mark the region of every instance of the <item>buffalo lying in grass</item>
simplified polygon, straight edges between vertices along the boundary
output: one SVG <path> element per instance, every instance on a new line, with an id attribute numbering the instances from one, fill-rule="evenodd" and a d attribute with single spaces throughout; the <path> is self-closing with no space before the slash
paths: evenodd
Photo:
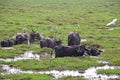
<path id="1" fill-rule="evenodd" d="M 16 41 L 13 39 L 3 39 L 1 42 L 1 47 L 11 47 L 16 44 Z"/>
<path id="2" fill-rule="evenodd" d="M 55 52 L 55 57 L 66 57 L 67 56 L 71 57 L 74 56 L 72 57 L 79 56 L 83 56 L 86 51 L 88 51 L 85 47 L 85 45 L 76 45 L 72 46 L 57 46 L 54 48 Z"/>
<path id="3" fill-rule="evenodd" d="M 103 51 L 96 49 L 98 48 L 92 47 L 91 49 L 87 51 L 87 54 L 91 56 L 96 56 L 100 55 L 101 51 L 102 53 Z"/>

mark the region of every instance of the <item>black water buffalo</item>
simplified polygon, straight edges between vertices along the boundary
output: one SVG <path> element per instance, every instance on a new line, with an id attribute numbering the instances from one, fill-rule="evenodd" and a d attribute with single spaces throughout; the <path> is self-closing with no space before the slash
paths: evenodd
<path id="1" fill-rule="evenodd" d="M 87 51 L 87 54 L 91 56 L 96 56 L 100 55 L 101 51 L 102 53 L 103 51 L 96 49 L 98 48 L 92 47 L 91 49 Z"/>
<path id="2" fill-rule="evenodd" d="M 25 44 L 23 43 L 28 44 L 29 44 L 33 43 L 35 39 L 40 40 L 41 40 L 41 36 L 39 35 L 40 34 L 34 31 L 30 33 L 20 33 L 15 36 L 16 42 L 18 44 Z"/>
<path id="3" fill-rule="evenodd" d="M 69 32 L 68 39 L 68 46 L 77 45 L 79 45 L 81 40 L 79 33 L 75 32 L 71 32 L 70 34 Z"/>
<path id="4" fill-rule="evenodd" d="M 45 38 L 41 40 L 40 41 L 40 47 L 43 48 L 43 47 L 54 48 L 56 46 L 61 46 L 62 44 L 61 40 L 57 40 L 53 38 Z"/>
<path id="5" fill-rule="evenodd" d="M 32 32 L 30 33 L 29 34 L 29 39 L 30 43 L 33 43 L 35 39 L 40 40 L 42 39 L 42 37 L 39 33 L 35 32 L 32 28 Z"/>
<path id="6" fill-rule="evenodd" d="M 57 46 L 54 48 L 55 52 L 55 57 L 66 57 L 67 56 L 71 57 L 74 56 L 72 57 L 79 56 L 83 56 L 86 51 L 88 51 L 85 47 L 85 45 L 76 45 L 72 46 Z"/>
<path id="7" fill-rule="evenodd" d="M 16 36 L 16 44 L 28 44 L 28 36 L 25 34 L 20 34 Z"/>
<path id="8" fill-rule="evenodd" d="M 13 39 L 3 39 L 1 42 L 1 47 L 11 47 L 16 44 L 14 43 L 17 42 Z"/>
<path id="9" fill-rule="evenodd" d="M 16 40 L 12 39 L 9 39 L 9 46 L 12 47 L 14 45 L 16 45 Z"/>

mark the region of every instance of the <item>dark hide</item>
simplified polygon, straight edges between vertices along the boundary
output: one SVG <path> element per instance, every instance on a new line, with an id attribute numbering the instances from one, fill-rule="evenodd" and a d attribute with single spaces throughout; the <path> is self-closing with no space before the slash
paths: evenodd
<path id="1" fill-rule="evenodd" d="M 11 39 L 5 39 L 1 41 L 1 47 L 13 47 L 11 46 L 15 45 L 15 40 Z"/>
<path id="2" fill-rule="evenodd" d="M 61 41 L 57 40 L 56 40 L 53 38 L 46 38 L 41 40 L 40 41 L 40 47 L 43 48 L 43 47 L 54 48 L 55 46 L 59 46 L 63 43 Z"/>
<path id="3" fill-rule="evenodd" d="M 12 47 L 14 45 L 16 45 L 16 40 L 12 39 L 7 40 L 9 41 L 9 46 Z"/>
<path id="4" fill-rule="evenodd" d="M 87 51 L 84 45 L 76 45 L 74 46 L 57 46 L 54 48 L 55 52 L 55 57 L 64 57 L 69 56 L 70 57 L 75 56 L 73 57 L 78 56 L 83 56 L 86 51 Z"/>
<path id="5" fill-rule="evenodd" d="M 29 39 L 30 43 L 33 43 L 35 39 L 40 40 L 42 39 L 39 33 L 33 32 L 32 32 L 29 34 L 30 38 Z"/>
<path id="6" fill-rule="evenodd" d="M 55 46 L 53 47 L 58 46 L 62 46 L 62 41 L 60 40 L 55 40 Z"/>
<path id="7" fill-rule="evenodd" d="M 92 47 L 88 52 L 87 50 L 87 54 L 91 56 L 96 56 L 101 55 L 99 54 L 103 51 L 96 49 L 98 48 Z"/>
<path id="8" fill-rule="evenodd" d="M 16 44 L 27 44 L 28 42 L 28 35 L 24 34 L 20 34 L 16 36 Z"/>
<path id="9" fill-rule="evenodd" d="M 35 39 L 40 40 L 41 40 L 41 38 L 39 34 L 40 33 L 32 32 L 30 33 L 21 33 L 17 35 L 16 36 L 15 40 L 16 38 L 16 44 L 28 44 L 33 43 Z"/>
<path id="10" fill-rule="evenodd" d="M 81 41 L 79 34 L 75 32 L 71 32 L 70 34 L 69 32 L 68 39 L 68 46 L 76 45 L 80 45 L 80 41 Z"/>
<path id="11" fill-rule="evenodd" d="M 46 47 L 48 47 L 47 42 L 47 40 L 46 39 L 42 39 L 41 41 L 40 39 L 40 46 L 41 48 Z"/>
<path id="12" fill-rule="evenodd" d="M 1 41 L 1 47 L 9 47 L 9 41 L 6 39 L 5 39 Z"/>

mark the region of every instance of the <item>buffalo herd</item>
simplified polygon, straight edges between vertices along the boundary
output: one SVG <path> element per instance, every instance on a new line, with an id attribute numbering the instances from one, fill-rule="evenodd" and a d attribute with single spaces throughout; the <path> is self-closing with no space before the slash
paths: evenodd
<path id="1" fill-rule="evenodd" d="M 86 48 L 87 47 L 83 44 L 80 44 L 81 40 L 79 33 L 75 32 L 70 32 L 68 35 L 68 43 L 65 47 L 65 45 L 62 45 L 62 41 L 60 40 L 58 40 L 52 37 L 53 38 L 45 38 L 41 37 L 41 35 L 33 30 L 31 31 L 33 32 L 27 33 L 19 33 L 14 36 L 14 38 L 10 39 L 3 39 L 1 42 L 1 47 L 12 47 L 13 45 L 24 44 L 32 44 L 35 40 L 36 38 L 40 43 L 40 47 L 42 48 L 47 47 L 53 49 L 54 52 L 55 50 L 55 57 L 67 57 L 67 56 L 71 57 L 74 56 L 72 57 L 87 55 L 92 56 L 96 56 L 101 55 L 99 54 L 103 51 L 97 49 L 96 47 Z"/>
<path id="2" fill-rule="evenodd" d="M 35 39 L 40 40 L 41 40 L 41 36 L 39 35 L 40 34 L 34 31 L 33 31 L 29 33 L 18 33 L 14 36 L 13 37 L 12 39 L 3 39 L 1 42 L 1 47 L 12 47 L 13 45 L 24 44 L 29 44 L 33 43 Z"/>

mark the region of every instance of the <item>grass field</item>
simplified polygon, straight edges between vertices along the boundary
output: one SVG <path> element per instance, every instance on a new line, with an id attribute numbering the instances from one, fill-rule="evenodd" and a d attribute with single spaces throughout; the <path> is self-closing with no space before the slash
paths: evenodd
<path id="1" fill-rule="evenodd" d="M 22 28 L 26 27 L 30 30 L 27 31 L 30 32 L 32 28 L 36 31 L 43 34 L 43 36 L 47 37 L 52 36 L 56 37 L 58 39 L 62 40 L 63 45 L 67 45 L 67 37 L 69 32 L 74 31 L 79 32 L 80 35 L 82 39 L 87 39 L 87 42 L 83 42 L 80 44 L 85 44 L 88 46 L 95 46 L 100 48 L 98 49 L 105 49 L 105 53 L 104 51 L 98 58 L 92 58 L 88 56 L 82 57 L 76 57 L 78 58 L 73 57 L 57 58 L 38 61 L 34 60 L 24 60 L 13 62 L 4 62 L 0 61 L 0 64 L 8 64 L 13 66 L 18 67 L 24 70 L 45 70 L 56 69 L 60 70 L 62 69 L 79 70 L 83 70 L 93 66 L 98 66 L 102 64 L 96 62 L 99 60 L 107 60 L 109 63 L 109 65 L 118 66 L 120 66 L 120 29 L 108 30 L 107 28 L 111 28 L 118 27 L 120 28 L 120 0 L 0 0 L 0 41 L 5 38 L 10 38 L 17 33 L 19 33 L 23 32 Z M 51 49 L 46 48 L 42 49 L 39 47 L 39 43 L 40 42 L 36 41 L 35 45 L 24 45 L 26 44 L 13 46 L 13 49 L 9 50 L 3 50 L 0 46 L 0 58 L 6 58 L 15 56 L 24 53 L 24 51 L 31 50 L 38 54 L 45 53 L 45 52 L 50 53 Z M 35 76 L 39 76 L 39 75 L 37 75 L 21 74 L 15 76 L 20 76 L 18 78 L 18 80 L 24 75 L 25 79 L 28 80 L 37 80 L 33 77 Z M 107 26 L 105 25 L 114 19 L 115 19 L 116 17 L 117 21 L 115 25 Z M 17 77 L 14 79 L 12 74 L 11 76 L 0 76 L 0 79 L 7 78 L 8 80 L 8 78 L 15 80 L 17 79 Z M 80 78 L 68 77 L 64 77 L 66 78 L 61 78 L 61 80 L 65 80 L 67 79 L 72 80 L 76 80 Z M 51 77 L 47 75 L 40 75 L 41 76 L 43 76 L 43 80 L 45 76 L 46 76 L 45 80 L 47 80 L 51 79 Z M 120 74 L 116 69 L 114 73 Z M 105 71 L 106 74 L 112 73 L 108 71 Z M 30 77 L 28 76 L 34 76 L 29 79 L 26 79 Z M 22 64 L 27 64 L 25 65 Z"/>
<path id="2" fill-rule="evenodd" d="M 48 75 L 44 75 L 36 74 L 18 74 L 14 75 L 10 75 L 4 76 L 5 75 L 1 76 L 0 74 L 0 79 L 4 79 L 7 78 L 5 79 L 16 80 L 50 80 L 52 77 Z"/>
<path id="3" fill-rule="evenodd" d="M 109 69 L 105 69 L 107 70 L 98 70 L 98 73 L 109 74 L 116 74 L 120 75 L 120 69 L 113 69 L 115 70 Z"/>

